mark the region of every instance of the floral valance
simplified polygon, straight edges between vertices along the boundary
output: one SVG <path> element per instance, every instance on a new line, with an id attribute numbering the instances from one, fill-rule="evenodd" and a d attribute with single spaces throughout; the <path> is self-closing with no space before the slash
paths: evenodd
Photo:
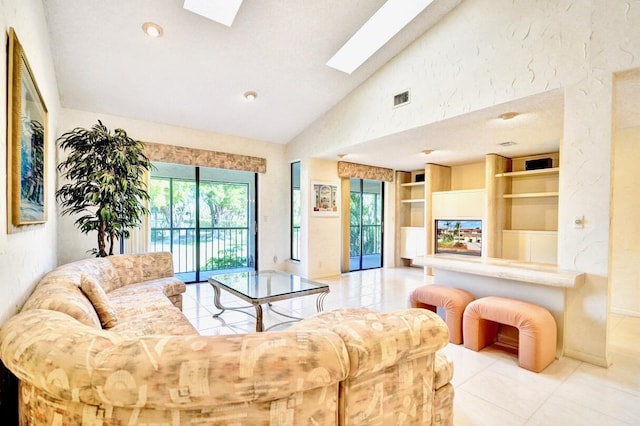
<path id="1" fill-rule="evenodd" d="M 266 173 L 266 159 L 264 158 L 199 149 L 169 145 L 148 142 L 144 142 L 145 148 L 145 154 L 153 161 L 165 162 L 179 164 L 245 171 L 260 173 Z"/>
<path id="2" fill-rule="evenodd" d="M 394 181 L 394 174 L 392 169 L 365 165 L 355 163 L 339 161 L 338 164 L 338 176 L 342 178 L 355 178 L 366 179 L 390 182 Z"/>

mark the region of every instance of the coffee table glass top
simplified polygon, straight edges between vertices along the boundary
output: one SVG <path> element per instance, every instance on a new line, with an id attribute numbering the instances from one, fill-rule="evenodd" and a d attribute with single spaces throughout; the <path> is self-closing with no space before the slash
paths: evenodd
<path id="1" fill-rule="evenodd" d="M 229 291 L 253 303 L 258 303 L 263 300 L 266 302 L 278 299 L 284 299 L 302 296 L 306 294 L 314 294 L 329 291 L 329 286 L 321 283 L 306 279 L 296 275 L 272 270 L 266 270 L 262 271 L 250 271 L 215 275 L 209 278 L 210 282 L 220 285 Z"/>

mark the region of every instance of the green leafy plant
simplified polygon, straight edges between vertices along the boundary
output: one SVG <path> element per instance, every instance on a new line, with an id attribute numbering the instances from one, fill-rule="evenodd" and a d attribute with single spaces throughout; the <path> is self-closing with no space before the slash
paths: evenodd
<path id="1" fill-rule="evenodd" d="M 204 267 L 205 270 L 220 270 L 229 269 L 248 266 L 247 259 L 246 257 L 239 255 L 236 247 L 234 247 L 224 250 L 220 250 L 217 257 L 210 257 L 206 263 Z"/>
<path id="2" fill-rule="evenodd" d="M 149 199 L 143 174 L 151 169 L 151 163 L 143 151 L 143 144 L 129 137 L 123 129 L 116 129 L 112 132 L 99 121 L 91 129 L 77 128 L 62 135 L 58 140 L 60 148 L 68 152 L 68 157 L 57 165 L 57 169 L 62 177 L 70 181 L 56 191 L 56 197 L 62 207 L 62 215 L 80 215 L 74 223 L 82 233 L 97 231 L 98 247 L 90 251 L 98 257 L 113 255 L 115 239 L 129 237 L 131 228 L 140 227 L 141 217 L 149 211 L 141 202 Z M 107 240 L 110 244 L 108 254 L 106 248 Z"/>

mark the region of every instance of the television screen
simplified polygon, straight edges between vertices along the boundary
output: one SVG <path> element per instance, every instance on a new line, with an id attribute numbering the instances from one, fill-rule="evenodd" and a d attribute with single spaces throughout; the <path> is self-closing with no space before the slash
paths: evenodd
<path id="1" fill-rule="evenodd" d="M 468 255 L 481 256 L 482 230 L 482 220 L 476 220 L 436 219 L 435 224 L 436 242 L 435 253 L 463 254 Z"/>

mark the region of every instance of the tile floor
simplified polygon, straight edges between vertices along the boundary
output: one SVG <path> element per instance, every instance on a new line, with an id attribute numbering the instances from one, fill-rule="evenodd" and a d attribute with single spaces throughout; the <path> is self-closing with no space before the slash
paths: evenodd
<path id="1" fill-rule="evenodd" d="M 607 369 L 565 357 L 555 361 L 541 373 L 537 374 L 518 368 L 516 356 L 489 348 L 477 353 L 460 346 L 449 344 L 443 350 L 454 363 L 455 411 L 454 425 L 638 425 L 640 420 L 640 318 L 612 316 L 609 346 L 613 365 Z M 384 268 L 345 274 L 332 278 L 319 280 L 330 285 L 331 290 L 324 303 L 325 310 L 347 307 L 367 307 L 381 311 L 406 308 L 409 293 L 416 287 L 430 281 L 419 268 Z M 239 333 L 256 330 L 254 319 L 240 312 L 229 311 L 214 319 L 211 314 L 217 311 L 213 304 L 213 291 L 208 283 L 188 284 L 183 311 L 201 333 L 209 335 Z M 277 307 L 296 316 L 306 317 L 315 313 L 315 295 L 288 301 L 276 302 Z M 229 306 L 241 306 L 243 301 L 223 292 L 222 303 Z M 282 319 L 265 309 L 265 328 Z"/>

